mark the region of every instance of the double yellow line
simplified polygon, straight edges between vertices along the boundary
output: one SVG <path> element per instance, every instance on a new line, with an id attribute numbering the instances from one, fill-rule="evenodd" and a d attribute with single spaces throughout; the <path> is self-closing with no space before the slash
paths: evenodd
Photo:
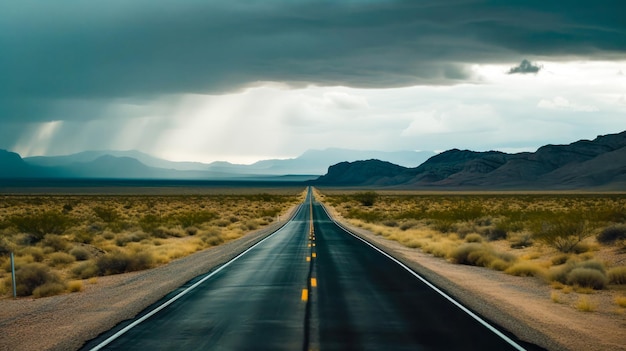
<path id="1" fill-rule="evenodd" d="M 312 248 L 311 250 L 311 254 L 306 256 L 306 261 L 311 262 L 313 258 L 317 258 L 316 253 L 313 247 L 315 247 L 315 238 L 313 216 L 313 209 L 312 200 L 310 197 L 309 208 L 310 213 L 309 228 L 309 240 L 308 247 Z M 302 289 L 301 297 L 302 301 L 308 301 L 309 295 L 309 287 L 312 288 L 317 287 L 317 280 L 315 277 L 311 277 L 307 288 Z"/>

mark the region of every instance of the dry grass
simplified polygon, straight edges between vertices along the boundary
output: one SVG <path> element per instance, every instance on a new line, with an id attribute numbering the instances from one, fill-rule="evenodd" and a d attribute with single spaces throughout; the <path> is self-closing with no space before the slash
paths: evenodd
<path id="1" fill-rule="evenodd" d="M 266 192 L 250 189 L 241 192 L 223 189 L 223 193 L 203 195 L 14 195 L 0 196 L 0 279 L 1 293 L 6 296 L 9 292 L 6 287 L 10 282 L 10 265 L 6 255 L 14 251 L 16 258 L 16 270 L 26 266 L 31 277 L 21 289 L 21 295 L 41 297 L 82 290 L 82 282 L 74 279 L 88 279 L 91 284 L 96 282 L 95 277 L 144 269 L 167 263 L 195 252 L 239 238 L 247 232 L 260 228 L 272 223 L 290 207 L 302 201 L 304 194 L 301 189 L 285 190 Z M 36 281 L 39 276 L 48 278 Z"/>
<path id="2" fill-rule="evenodd" d="M 615 302 L 619 307 L 626 308 L 626 296 L 618 296 L 615 298 Z"/>
<path id="3" fill-rule="evenodd" d="M 67 285 L 67 290 L 70 292 L 79 292 L 83 290 L 84 289 L 83 284 L 84 283 L 80 280 L 72 280 L 74 281 L 70 281 Z"/>
<path id="4" fill-rule="evenodd" d="M 551 301 L 555 303 L 559 303 L 559 304 L 563 303 L 563 301 L 560 293 L 556 291 L 552 291 L 551 294 Z"/>
<path id="5" fill-rule="evenodd" d="M 536 262 L 528 261 L 519 261 L 507 269 L 506 268 L 505 273 L 516 276 L 529 277 L 545 277 L 547 274 L 547 270 Z"/>
<path id="6" fill-rule="evenodd" d="M 583 312 L 593 312 L 597 310 L 597 304 L 591 301 L 589 297 L 585 295 L 582 295 L 578 300 L 575 305 L 576 309 Z"/>

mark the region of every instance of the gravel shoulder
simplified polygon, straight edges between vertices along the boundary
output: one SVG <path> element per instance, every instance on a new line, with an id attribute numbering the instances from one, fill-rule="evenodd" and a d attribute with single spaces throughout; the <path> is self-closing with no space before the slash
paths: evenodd
<path id="1" fill-rule="evenodd" d="M 208 272 L 231 259 L 277 229 L 284 221 L 245 235 L 240 239 L 173 261 L 166 265 L 149 270 L 99 278 L 95 284 L 86 283 L 83 292 L 38 299 L 0 299 L 0 350 L 77 350 L 88 341 L 125 320 L 132 318 L 146 308 L 193 278 Z M 507 330 L 517 338 L 550 350 L 626 350 L 626 315 L 614 312 L 580 313 L 570 306 L 553 303 L 550 299 L 550 287 L 537 279 L 515 277 L 478 267 L 455 265 L 358 228 L 335 216 L 345 227 L 399 260 L 474 311 Z"/>

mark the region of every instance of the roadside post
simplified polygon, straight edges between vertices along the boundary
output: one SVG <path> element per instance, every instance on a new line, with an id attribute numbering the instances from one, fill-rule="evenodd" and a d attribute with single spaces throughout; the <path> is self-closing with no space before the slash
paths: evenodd
<path id="1" fill-rule="evenodd" d="M 14 254 L 12 251 L 10 255 L 11 266 L 12 284 L 13 296 L 14 300 L 16 297 L 16 286 L 15 269 L 14 258 Z"/>

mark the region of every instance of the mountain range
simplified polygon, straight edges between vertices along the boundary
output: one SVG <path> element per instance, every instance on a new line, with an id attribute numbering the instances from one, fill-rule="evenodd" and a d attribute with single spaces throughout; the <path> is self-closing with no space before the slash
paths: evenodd
<path id="1" fill-rule="evenodd" d="M 326 174 L 312 183 L 319 185 L 364 186 L 390 186 L 408 188 L 453 188 L 496 189 L 569 189 L 596 188 L 626 190 L 626 131 L 619 133 L 599 136 L 593 140 L 581 140 L 565 145 L 548 145 L 541 147 L 535 152 L 527 152 L 511 154 L 496 151 L 478 152 L 467 150 L 452 149 L 436 155 L 417 167 L 409 168 L 374 159 L 352 162 L 344 162 L 331 166 Z"/>
<path id="2" fill-rule="evenodd" d="M 43 156 L 22 158 L 16 153 L 0 149 L 0 179 L 68 179 L 152 179 L 195 180 L 277 180 L 306 181 L 317 186 L 389 187 L 420 189 L 595 189 L 626 190 L 626 131 L 619 133 L 600 136 L 592 140 L 581 140 L 565 145 L 545 145 L 535 152 L 507 153 L 496 151 L 481 152 L 453 149 L 437 154 L 428 151 L 416 152 L 411 151 L 391 152 L 361 151 L 341 149 L 310 150 L 295 158 L 265 160 L 249 165 L 242 165 L 225 162 L 215 162 L 208 164 L 196 162 L 174 162 L 161 159 L 136 151 L 87 151 L 67 156 Z"/>
<path id="3" fill-rule="evenodd" d="M 384 158 L 406 166 L 418 166 L 435 153 L 424 151 L 418 152 L 410 151 L 388 152 L 348 150 L 331 148 L 324 150 L 309 150 L 297 158 L 264 160 L 248 165 L 243 165 L 224 162 L 215 162 L 208 164 L 197 162 L 175 162 L 162 159 L 137 151 L 115 151 L 111 150 L 89 151 L 63 156 L 41 156 L 21 158 L 19 154 L 0 149 L 0 178 L 84 178 L 115 179 L 202 179 L 221 180 L 227 179 L 258 180 L 267 179 L 278 180 L 282 179 L 301 180 L 313 179 L 326 172 L 330 165 L 346 160 L 352 161 L 372 157 Z"/>

